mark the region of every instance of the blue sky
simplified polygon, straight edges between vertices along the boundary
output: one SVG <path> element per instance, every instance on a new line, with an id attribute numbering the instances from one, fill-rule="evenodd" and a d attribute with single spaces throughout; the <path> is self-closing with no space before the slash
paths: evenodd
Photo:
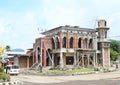
<path id="1" fill-rule="evenodd" d="M 22 48 L 24 49 L 31 48 L 34 42 L 35 42 L 35 38 L 37 38 L 41 36 L 39 33 L 38 28 L 40 29 L 47 30 L 57 27 L 61 25 L 77 25 L 81 27 L 89 28 L 93 28 L 93 30 L 96 26 L 97 28 L 96 21 L 100 19 L 104 19 L 107 20 L 108 26 L 109 28 L 110 26 L 109 34 L 110 38 L 120 40 L 120 37 L 110 37 L 113 36 L 118 36 L 120 35 L 120 31 L 119 27 L 120 23 L 120 1 L 118 0 L 0 0 L 0 45 L 5 47 L 6 45 L 10 45 L 12 49 L 17 48 Z"/>

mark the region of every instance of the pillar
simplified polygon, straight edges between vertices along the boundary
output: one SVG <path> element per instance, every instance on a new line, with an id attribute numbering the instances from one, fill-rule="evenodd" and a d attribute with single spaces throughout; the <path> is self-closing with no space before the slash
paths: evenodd
<path id="1" fill-rule="evenodd" d="M 45 68 L 46 66 L 46 51 L 45 40 L 44 43 L 44 58 L 43 58 L 44 60 L 43 64 Z"/>
<path id="2" fill-rule="evenodd" d="M 82 53 L 82 65 L 84 69 L 84 55 Z"/>
<path id="3" fill-rule="evenodd" d="M 96 63 L 95 59 L 96 61 L 95 56 L 96 56 L 94 52 L 93 56 L 93 60 L 94 66 L 95 68 L 95 61 Z"/>
<path id="4" fill-rule="evenodd" d="M 52 54 L 52 66 L 53 68 L 55 64 L 54 63 L 54 54 Z"/>
<path id="5" fill-rule="evenodd" d="M 81 48 L 84 48 L 83 39 L 82 37 L 81 40 Z"/>
<path id="6" fill-rule="evenodd" d="M 89 64 L 90 60 L 89 59 L 90 55 L 88 53 L 87 57 L 88 61 L 88 66 L 86 67 L 89 67 Z"/>
<path id="7" fill-rule="evenodd" d="M 41 61 L 40 62 L 41 66 L 43 66 L 42 62 L 43 56 L 42 49 L 44 48 L 42 46 L 43 40 L 41 40 L 41 44 L 40 48 L 41 46 L 40 51 L 41 51 L 40 54 L 41 52 L 40 59 Z"/>
<path id="8" fill-rule="evenodd" d="M 36 58 L 36 63 L 38 63 L 38 51 L 36 47 L 36 56 L 35 54 Z"/>
<path id="9" fill-rule="evenodd" d="M 60 33 L 60 48 L 62 48 L 62 37 Z"/>
<path id="10" fill-rule="evenodd" d="M 74 51 L 74 65 L 75 67 L 77 63 L 77 59 L 75 58 L 79 55 L 77 55 L 77 51 Z"/>
<path id="11" fill-rule="evenodd" d="M 60 52 L 60 67 L 63 68 L 64 67 L 63 62 L 63 54 L 64 53 Z"/>

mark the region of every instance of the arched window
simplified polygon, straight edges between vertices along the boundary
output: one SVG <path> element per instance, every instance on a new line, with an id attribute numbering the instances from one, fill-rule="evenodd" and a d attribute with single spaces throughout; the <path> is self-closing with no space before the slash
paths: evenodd
<path id="1" fill-rule="evenodd" d="M 56 38 L 56 47 L 58 50 L 59 46 L 59 40 L 57 36 Z"/>
<path id="2" fill-rule="evenodd" d="M 65 48 L 66 48 L 66 37 L 64 37 L 62 43 L 62 47 Z"/>
<path id="3" fill-rule="evenodd" d="M 84 41 L 83 45 L 84 43 L 84 48 L 87 48 L 87 37 L 86 39 L 85 37 Z"/>
<path id="4" fill-rule="evenodd" d="M 70 48 L 73 48 L 73 37 L 71 37 L 70 40 Z"/>
<path id="5" fill-rule="evenodd" d="M 81 48 L 81 38 L 79 38 L 78 43 L 78 48 Z"/>
<path id="6" fill-rule="evenodd" d="M 92 50 L 93 46 L 93 39 L 90 39 L 89 44 L 89 48 L 91 48 Z"/>
<path id="7" fill-rule="evenodd" d="M 52 40 L 52 49 L 55 49 L 55 42 L 53 37 Z"/>
<path id="8" fill-rule="evenodd" d="M 40 48 L 38 46 L 37 51 L 37 53 L 38 63 L 40 63 Z"/>

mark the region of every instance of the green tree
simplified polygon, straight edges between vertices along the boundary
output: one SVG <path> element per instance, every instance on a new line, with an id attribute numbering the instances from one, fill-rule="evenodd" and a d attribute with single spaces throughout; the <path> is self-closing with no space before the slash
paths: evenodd
<path id="1" fill-rule="evenodd" d="M 114 60 L 115 62 L 116 58 L 117 60 L 120 55 L 120 43 L 118 41 L 114 40 L 113 39 L 110 43 L 110 57 L 113 62 Z"/>
<path id="2" fill-rule="evenodd" d="M 11 49 L 11 48 L 8 44 L 5 48 L 6 51 L 10 51 Z"/>
<path id="3" fill-rule="evenodd" d="M 110 44 L 110 48 L 117 52 L 118 53 L 120 53 L 120 42 L 116 41 L 117 40 L 112 40 Z"/>

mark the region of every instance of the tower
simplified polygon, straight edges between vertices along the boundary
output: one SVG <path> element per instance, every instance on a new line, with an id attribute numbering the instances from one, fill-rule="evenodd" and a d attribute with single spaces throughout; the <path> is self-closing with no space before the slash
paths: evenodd
<path id="1" fill-rule="evenodd" d="M 107 22 L 104 20 L 98 20 L 98 28 L 95 29 L 98 31 L 98 50 L 100 51 L 102 66 L 105 67 L 109 67 L 110 65 L 110 43 L 107 38 L 107 33 L 109 29 L 109 27 L 107 27 Z"/>

